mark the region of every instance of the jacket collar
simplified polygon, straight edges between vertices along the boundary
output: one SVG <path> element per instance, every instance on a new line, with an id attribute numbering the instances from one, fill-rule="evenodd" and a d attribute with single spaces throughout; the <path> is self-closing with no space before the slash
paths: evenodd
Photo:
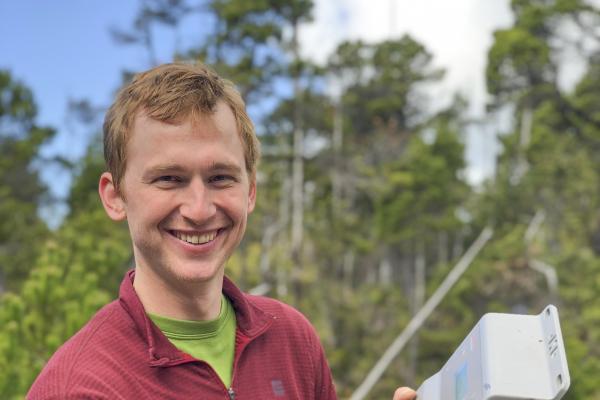
<path id="1" fill-rule="evenodd" d="M 187 354 L 178 350 L 148 317 L 141 302 L 134 289 L 133 284 L 135 276 L 135 270 L 130 270 L 125 275 L 120 287 L 119 302 L 132 320 L 138 332 L 146 343 L 150 365 L 164 367 L 177 365 L 196 360 Z M 236 343 L 240 342 L 240 338 L 244 342 L 248 342 L 265 332 L 273 321 L 273 316 L 262 310 L 229 279 L 224 277 L 222 289 L 223 294 L 229 298 L 235 311 L 237 328 Z"/>

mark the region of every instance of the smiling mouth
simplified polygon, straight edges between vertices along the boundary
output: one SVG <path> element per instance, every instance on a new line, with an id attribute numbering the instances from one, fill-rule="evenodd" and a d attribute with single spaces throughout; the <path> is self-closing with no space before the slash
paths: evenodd
<path id="1" fill-rule="evenodd" d="M 214 240 L 216 236 L 220 233 L 221 229 L 209 232 L 203 233 L 193 233 L 170 230 L 169 231 L 170 234 L 180 240 L 189 244 L 200 245 L 208 243 Z"/>

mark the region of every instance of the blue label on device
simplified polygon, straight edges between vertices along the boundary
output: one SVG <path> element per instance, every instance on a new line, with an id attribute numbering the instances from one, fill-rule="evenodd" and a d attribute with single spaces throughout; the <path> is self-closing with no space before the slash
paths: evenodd
<path id="1" fill-rule="evenodd" d="M 467 387 L 468 389 L 467 381 L 468 377 L 467 376 L 467 363 L 465 362 L 456 374 L 455 377 L 455 400 L 467 400 Z"/>

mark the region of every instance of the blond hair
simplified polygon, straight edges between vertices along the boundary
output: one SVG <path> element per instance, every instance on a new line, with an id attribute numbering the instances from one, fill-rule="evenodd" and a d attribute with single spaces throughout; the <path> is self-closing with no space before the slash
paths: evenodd
<path id="1" fill-rule="evenodd" d="M 260 155 L 260 147 L 252 122 L 247 114 L 245 104 L 240 94 L 231 82 L 221 77 L 204 65 L 194 64 L 173 63 L 161 65 L 136 75 L 130 83 L 121 88 L 114 102 L 106 113 L 103 129 L 104 139 L 104 155 L 108 171 L 112 174 L 114 184 L 118 191 L 126 169 L 127 159 L 127 144 L 132 134 L 134 118 L 142 109 L 149 117 L 162 122 L 177 123 L 189 117 L 193 118 L 214 112 L 219 101 L 223 101 L 229 106 L 235 117 L 239 135 L 244 151 L 246 170 L 253 180 Z"/>

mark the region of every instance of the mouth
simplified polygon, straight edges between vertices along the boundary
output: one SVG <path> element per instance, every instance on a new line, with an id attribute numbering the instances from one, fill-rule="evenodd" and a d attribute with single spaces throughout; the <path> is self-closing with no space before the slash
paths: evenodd
<path id="1" fill-rule="evenodd" d="M 176 238 L 188 244 L 197 245 L 201 245 L 206 244 L 214 240 L 219 234 L 223 229 L 212 230 L 214 231 L 204 232 L 196 232 L 173 230 L 168 230 L 169 233 Z"/>

